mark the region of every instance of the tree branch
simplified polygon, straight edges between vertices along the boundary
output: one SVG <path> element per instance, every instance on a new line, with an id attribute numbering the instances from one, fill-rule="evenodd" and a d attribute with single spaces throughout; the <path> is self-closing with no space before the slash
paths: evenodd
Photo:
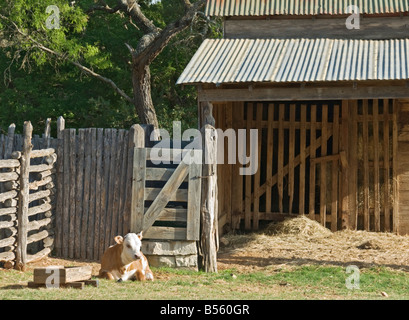
<path id="1" fill-rule="evenodd" d="M 133 57 L 135 60 L 146 64 L 150 64 L 162 51 L 166 46 L 172 38 L 185 29 L 190 25 L 195 16 L 197 11 L 201 9 L 206 3 L 206 0 L 197 0 L 193 5 L 191 4 L 185 15 L 175 22 L 168 24 L 167 27 L 161 30 L 159 34 L 152 35 L 146 35 L 141 39 Z M 186 3 L 191 3 L 187 0 L 182 0 Z"/>
<path id="2" fill-rule="evenodd" d="M 146 33 L 158 33 L 162 30 L 161 29 L 155 26 L 152 21 L 147 18 L 143 13 L 141 10 L 137 0 L 118 0 L 118 5 L 122 11 L 132 17 L 132 18 L 143 32 Z"/>
<path id="3" fill-rule="evenodd" d="M 102 5 L 94 5 L 87 10 L 86 13 L 89 14 L 94 12 L 95 11 L 102 11 L 113 14 L 114 13 L 118 12 L 120 10 L 120 6 L 118 5 L 113 8 L 110 7 L 106 4 Z"/>
<path id="4" fill-rule="evenodd" d="M 49 48 L 45 46 L 24 32 L 12 21 L 8 18 L 0 14 L 0 18 L 7 21 L 12 24 L 17 32 L 28 40 L 33 43 L 35 47 L 45 52 L 53 55 L 60 59 L 65 60 L 72 64 L 84 72 L 100 80 L 109 85 L 121 96 L 126 100 L 133 104 L 133 100 L 110 79 L 103 76 L 84 66 L 78 62 L 68 58 L 64 55 Z"/>
<path id="5" fill-rule="evenodd" d="M 186 12 L 187 11 L 190 9 L 192 5 L 190 1 L 188 0 L 183 0 Z"/>

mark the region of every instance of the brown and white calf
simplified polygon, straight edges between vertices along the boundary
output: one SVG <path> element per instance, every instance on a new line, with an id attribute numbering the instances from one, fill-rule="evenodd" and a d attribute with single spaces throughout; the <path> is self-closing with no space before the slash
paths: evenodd
<path id="1" fill-rule="evenodd" d="M 148 280 L 154 280 L 152 272 L 149 267 L 147 258 L 143 254 L 141 251 L 142 239 L 142 232 L 138 234 L 129 233 L 123 237 L 118 235 L 114 239 L 116 244 L 109 247 L 104 254 L 101 261 L 101 268 L 99 272 L 99 277 L 111 280 L 115 280 L 119 282 L 129 280 L 137 280 L 141 281 Z"/>

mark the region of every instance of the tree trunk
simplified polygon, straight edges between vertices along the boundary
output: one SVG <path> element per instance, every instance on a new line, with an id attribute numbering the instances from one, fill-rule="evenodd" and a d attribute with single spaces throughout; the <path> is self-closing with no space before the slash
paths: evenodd
<path id="1" fill-rule="evenodd" d="M 156 113 L 151 96 L 151 78 L 150 69 L 149 65 L 144 64 L 144 65 L 134 63 L 132 79 L 133 83 L 134 101 L 135 108 L 140 121 L 143 124 L 150 124 L 154 126 L 154 128 L 158 128 L 159 126 Z"/>

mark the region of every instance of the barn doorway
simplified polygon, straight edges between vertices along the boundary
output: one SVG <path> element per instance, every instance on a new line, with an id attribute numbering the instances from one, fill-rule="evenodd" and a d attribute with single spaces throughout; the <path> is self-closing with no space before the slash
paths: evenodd
<path id="1" fill-rule="evenodd" d="M 280 220 L 287 216 L 304 214 L 334 231 L 342 229 L 341 212 L 341 204 L 344 194 L 342 175 L 343 167 L 348 168 L 347 190 L 348 195 L 350 223 L 354 228 L 371 231 L 390 231 L 393 224 L 393 178 L 393 149 L 394 100 L 382 100 L 267 102 L 249 102 L 215 103 L 213 113 L 216 120 L 216 127 L 223 129 L 258 129 L 258 172 L 252 176 L 239 176 L 240 164 L 233 165 L 223 164 L 219 165 L 219 225 L 227 230 L 240 228 L 257 230 L 261 221 Z M 346 121 L 342 127 L 343 116 Z M 343 107 L 348 114 L 342 113 Z"/>

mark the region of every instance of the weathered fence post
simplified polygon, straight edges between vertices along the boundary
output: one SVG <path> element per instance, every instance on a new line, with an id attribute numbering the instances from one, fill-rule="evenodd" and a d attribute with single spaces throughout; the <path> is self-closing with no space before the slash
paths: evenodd
<path id="1" fill-rule="evenodd" d="M 62 256 L 62 217 L 63 189 L 63 156 L 64 146 L 63 133 L 65 129 L 65 120 L 61 115 L 57 120 L 57 158 L 60 161 L 57 161 L 57 175 L 56 173 L 57 181 L 57 190 L 56 213 L 56 219 L 55 242 L 55 247 L 57 255 Z"/>
<path id="2" fill-rule="evenodd" d="M 43 137 L 43 146 L 44 148 L 48 148 L 50 147 L 51 131 L 51 118 L 47 118 L 44 132 Z"/>
<path id="3" fill-rule="evenodd" d="M 218 223 L 217 184 L 217 131 L 211 124 L 207 124 L 202 128 L 203 150 L 202 190 L 201 217 L 201 237 L 199 245 L 201 256 L 202 256 L 201 267 L 206 272 L 217 272 L 218 231 Z"/>
<path id="4" fill-rule="evenodd" d="M 144 199 L 145 177 L 146 157 L 139 153 L 137 148 L 144 148 L 146 143 L 145 129 L 140 125 L 132 125 L 130 132 L 130 152 L 132 149 L 132 157 L 133 161 L 131 166 L 132 170 L 132 184 L 130 190 L 131 194 L 128 202 L 130 206 L 129 211 L 129 227 L 131 232 L 140 232 L 142 228 L 143 217 L 144 213 Z M 146 154 L 146 150 L 142 151 Z"/>
<path id="5" fill-rule="evenodd" d="M 29 193 L 29 179 L 30 159 L 30 155 L 33 147 L 31 143 L 33 127 L 29 121 L 24 122 L 24 137 L 22 154 L 20 158 L 20 187 L 18 201 L 18 209 L 17 213 L 18 223 L 18 231 L 16 255 L 16 261 L 15 268 L 19 270 L 24 270 L 27 260 L 27 239 L 28 217 Z"/>
<path id="6" fill-rule="evenodd" d="M 4 159 L 9 159 L 13 150 L 14 142 L 14 137 L 15 129 L 16 127 L 14 123 L 10 125 L 8 129 L 7 142 L 4 155 Z"/>

